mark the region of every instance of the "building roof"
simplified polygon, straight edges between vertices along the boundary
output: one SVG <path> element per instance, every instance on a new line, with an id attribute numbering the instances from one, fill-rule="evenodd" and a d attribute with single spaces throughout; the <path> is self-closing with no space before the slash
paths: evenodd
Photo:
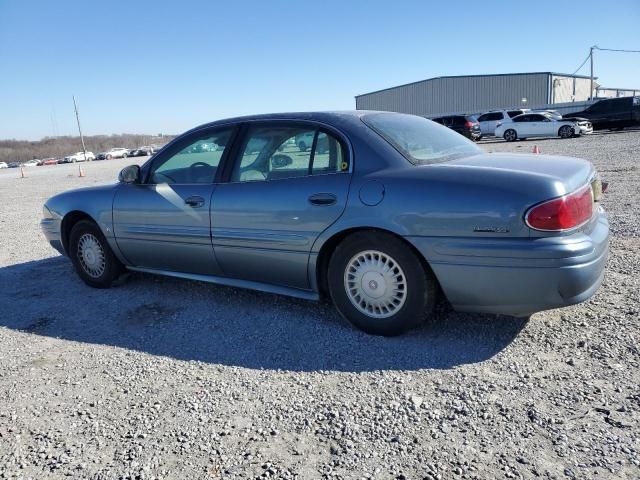
<path id="1" fill-rule="evenodd" d="M 543 74 L 585 79 L 590 79 L 591 77 L 587 76 L 546 71 L 547 72 L 525 72 L 513 73 L 491 74 L 465 75 L 441 76 L 421 80 L 390 87 L 389 87 L 357 95 L 354 97 L 356 98 L 381 92 L 391 90 L 416 84 L 440 79 L 459 78 L 490 77 L 525 75 L 536 75 Z M 594 76 L 594 81 L 598 78 Z"/>

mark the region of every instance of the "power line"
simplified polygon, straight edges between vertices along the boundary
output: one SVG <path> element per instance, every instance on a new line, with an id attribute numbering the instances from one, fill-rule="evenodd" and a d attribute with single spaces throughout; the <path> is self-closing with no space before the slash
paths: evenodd
<path id="1" fill-rule="evenodd" d="M 586 63 L 589 59 L 591 54 L 588 54 L 587 56 L 580 66 L 574 71 L 572 75 L 575 75 Z"/>
<path id="2" fill-rule="evenodd" d="M 593 48 L 598 50 L 607 51 L 619 52 L 632 53 L 640 53 L 640 50 L 617 49 L 602 48 L 595 46 Z"/>

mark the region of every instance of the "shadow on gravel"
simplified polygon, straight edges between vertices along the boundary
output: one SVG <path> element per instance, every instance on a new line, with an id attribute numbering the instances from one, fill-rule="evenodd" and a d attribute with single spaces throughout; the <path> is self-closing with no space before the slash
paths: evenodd
<path id="1" fill-rule="evenodd" d="M 386 370 L 448 369 L 458 365 L 481 362 L 491 358 L 509 345 L 527 323 L 527 319 L 455 313 L 440 305 L 435 319 L 424 327 L 402 337 L 388 338 L 368 336 L 350 327 L 330 305 L 196 282 L 145 275 L 133 275 L 121 286 L 106 290 L 93 289 L 84 285 L 75 274 L 69 261 L 62 256 L 48 259 L 0 268 L 0 326 L 39 335 L 80 342 L 107 345 L 183 360 L 252 368 L 310 371 L 328 370 L 356 372 Z"/>

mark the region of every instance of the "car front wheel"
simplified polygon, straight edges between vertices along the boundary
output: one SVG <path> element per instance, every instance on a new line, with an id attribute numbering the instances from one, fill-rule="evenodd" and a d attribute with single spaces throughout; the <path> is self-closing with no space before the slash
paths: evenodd
<path id="1" fill-rule="evenodd" d="M 574 133 L 575 133 L 573 128 L 567 125 L 566 125 L 564 126 L 563 126 L 559 129 L 558 134 L 560 138 L 565 139 L 573 137 Z"/>
<path id="2" fill-rule="evenodd" d="M 123 153 L 122 159 L 123 158 L 127 158 L 128 154 L 127 153 Z"/>
<path id="3" fill-rule="evenodd" d="M 77 273 L 86 284 L 95 288 L 109 288 L 115 279 L 122 273 L 123 267 L 113 253 L 104 236 L 96 224 L 87 220 L 82 220 L 74 225 L 69 236 L 69 255 Z"/>
<path id="4" fill-rule="evenodd" d="M 399 335 L 421 324 L 432 310 L 435 302 L 436 290 L 436 280 L 432 273 L 424 268 L 420 258 L 409 246 L 395 236 L 382 232 L 359 232 L 348 237 L 340 243 L 334 252 L 329 263 L 328 278 L 330 295 L 338 311 L 353 325 L 369 334 L 389 336 Z"/>

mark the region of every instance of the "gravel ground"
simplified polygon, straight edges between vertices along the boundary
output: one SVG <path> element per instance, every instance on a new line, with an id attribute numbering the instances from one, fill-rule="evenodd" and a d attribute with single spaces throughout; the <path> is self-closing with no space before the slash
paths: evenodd
<path id="1" fill-rule="evenodd" d="M 0 171 L 0 478 L 168 478 L 374 478 L 378 479 L 521 478 L 640 478 L 640 357 L 638 325 L 640 292 L 640 177 L 639 172 L 640 130 L 563 140 L 480 143 L 488 151 L 528 152 L 538 143 L 543 153 L 571 155 L 591 159 L 611 188 L 603 203 L 610 216 L 612 233 L 611 254 L 603 286 L 593 299 L 580 305 L 533 315 L 529 320 L 454 313 L 441 304 L 433 322 L 401 338 L 376 338 L 351 329 L 329 305 L 198 283 L 136 274 L 116 289 L 92 290 L 79 281 L 67 259 L 55 255 L 39 232 L 40 207 L 47 197 L 65 189 L 110 181 L 130 159 L 85 164 L 86 178 L 78 178 L 76 165 L 30 168 L 24 180 L 15 169 Z"/>

